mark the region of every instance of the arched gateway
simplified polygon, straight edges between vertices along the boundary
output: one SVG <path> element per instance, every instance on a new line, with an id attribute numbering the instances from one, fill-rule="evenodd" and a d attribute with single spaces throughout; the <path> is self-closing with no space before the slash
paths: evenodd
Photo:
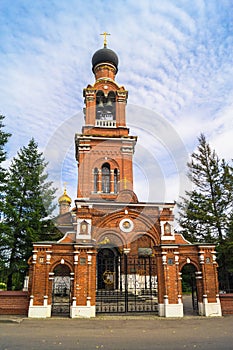
<path id="1" fill-rule="evenodd" d="M 132 160 L 137 137 L 129 135 L 129 130 L 126 125 L 125 110 L 128 94 L 124 87 L 117 84 L 114 80 L 118 70 L 118 58 L 115 52 L 105 46 L 92 57 L 92 69 L 95 76 L 95 83 L 84 88 L 85 122 L 81 134 L 75 134 L 76 156 L 78 163 L 78 190 L 74 208 L 70 211 L 71 199 L 65 192 L 59 199 L 60 213 L 56 220 L 57 226 L 65 235 L 59 242 L 38 242 L 34 244 L 30 267 L 29 286 L 30 298 L 29 317 L 48 317 L 58 313 L 67 314 L 71 317 L 93 317 L 98 313 L 152 312 L 165 317 L 183 317 L 182 276 L 187 266 L 194 266 L 192 273 L 195 283 L 196 292 L 194 302 L 200 315 L 213 316 L 222 315 L 218 294 L 217 268 L 214 245 L 202 244 L 192 245 L 179 234 L 174 232 L 174 203 L 140 203 L 133 191 L 133 181 Z"/>
<path id="2" fill-rule="evenodd" d="M 61 263 L 57 265 L 56 265 L 53 271 L 53 275 L 52 298 L 52 309 L 51 311 L 52 315 L 69 315 L 70 309 L 70 300 L 72 280 L 71 277 L 71 271 L 68 265 L 64 264 L 65 263 Z"/>

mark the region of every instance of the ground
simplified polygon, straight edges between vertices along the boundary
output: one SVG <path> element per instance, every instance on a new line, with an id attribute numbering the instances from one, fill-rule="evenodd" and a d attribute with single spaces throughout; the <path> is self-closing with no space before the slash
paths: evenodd
<path id="1" fill-rule="evenodd" d="M 53 350 L 57 349 L 68 350 L 94 350 L 98 349 L 107 350 L 165 350 L 182 349 L 225 350 L 232 349 L 233 339 L 232 327 L 233 321 L 233 316 L 211 318 L 192 316 L 187 316 L 182 319 L 166 319 L 148 315 L 146 316 L 104 316 L 93 319 L 81 319 L 57 318 L 38 320 L 40 319 L 22 319 L 18 318 L 14 320 L 7 318 L 1 318 L 0 327 L 0 350 Z"/>

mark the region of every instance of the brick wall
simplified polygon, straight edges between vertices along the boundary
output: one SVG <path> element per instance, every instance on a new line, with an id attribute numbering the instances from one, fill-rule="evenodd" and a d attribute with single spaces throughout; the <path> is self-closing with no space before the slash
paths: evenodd
<path id="1" fill-rule="evenodd" d="M 222 310 L 222 314 L 224 315 L 233 314 L 233 293 L 231 294 L 220 294 L 220 299 Z"/>
<path id="2" fill-rule="evenodd" d="M 28 292 L 17 291 L 0 291 L 0 315 L 23 315 L 27 316 L 28 312 L 29 302 Z"/>

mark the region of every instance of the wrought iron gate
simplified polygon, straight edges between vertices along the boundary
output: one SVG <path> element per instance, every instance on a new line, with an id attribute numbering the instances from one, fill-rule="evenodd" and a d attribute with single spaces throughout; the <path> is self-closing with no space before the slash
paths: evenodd
<path id="1" fill-rule="evenodd" d="M 191 275 L 191 279 L 192 295 L 192 303 L 193 311 L 196 312 L 198 311 L 198 300 L 197 291 L 196 278 L 195 274 L 193 274 Z"/>
<path id="2" fill-rule="evenodd" d="M 197 274 L 197 270 L 195 266 L 193 264 L 189 263 L 185 265 L 184 265 L 182 269 L 182 292 L 190 293 L 191 301 L 190 299 L 191 304 L 190 305 L 186 305 L 187 309 L 187 310 L 192 308 L 193 315 L 198 313 L 198 293 L 196 281 Z M 184 310 L 186 312 L 185 307 Z"/>
<path id="3" fill-rule="evenodd" d="M 96 305 L 96 313 L 110 313 L 145 312 L 157 312 L 157 272 L 156 259 L 150 256 L 144 257 L 133 257 L 125 255 L 118 256 L 114 256 L 110 249 L 104 249 L 106 254 L 99 254 L 97 264 L 97 282 Z"/>
<path id="4" fill-rule="evenodd" d="M 52 303 L 52 315 L 69 316 L 70 312 L 70 298 L 71 286 L 70 271 L 64 266 L 58 265 L 57 269 L 55 272 L 55 274 L 53 282 Z"/>

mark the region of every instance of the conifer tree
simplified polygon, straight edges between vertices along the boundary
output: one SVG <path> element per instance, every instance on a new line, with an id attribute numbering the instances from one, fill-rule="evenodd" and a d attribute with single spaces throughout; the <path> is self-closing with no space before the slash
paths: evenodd
<path id="1" fill-rule="evenodd" d="M 54 195 L 56 190 L 52 187 L 52 182 L 47 181 L 48 174 L 45 171 L 47 164 L 42 154 L 38 150 L 38 146 L 33 138 L 31 139 L 27 147 L 23 147 L 12 161 L 8 173 L 8 179 L 5 198 L 6 204 L 4 224 L 5 226 L 5 231 L 1 238 L 1 247 L 0 253 L 5 262 L 7 269 L 7 289 L 11 290 L 13 286 L 20 289 L 27 266 L 27 261 L 32 253 L 32 242 L 44 239 L 46 233 L 51 225 L 50 215 L 52 214 L 54 207 L 53 203 Z"/>
<path id="2" fill-rule="evenodd" d="M 230 289 L 231 293 L 233 289 L 233 253 L 232 255 L 233 249 L 233 210 L 230 215 L 229 223 L 227 228 L 226 231 L 226 236 L 222 244 L 218 246 L 219 261 L 220 260 L 225 259 L 225 263 L 227 268 L 227 274 L 229 282 L 226 286 L 226 289 Z M 221 286 L 224 290 L 225 286 L 225 285 Z M 220 276 L 220 280 L 221 278 L 223 276 Z"/>
<path id="3" fill-rule="evenodd" d="M 179 220 L 184 236 L 192 242 L 214 242 L 221 251 L 218 258 L 220 269 L 220 279 L 225 281 L 225 287 L 228 287 L 226 252 L 219 247 L 223 247 L 226 237 L 227 230 L 230 223 L 230 213 L 232 212 L 233 198 L 233 176 L 232 167 L 223 160 L 221 162 L 215 151 L 212 151 L 203 134 L 198 138 L 199 144 L 197 150 L 191 156 L 191 160 L 188 164 L 188 176 L 193 184 L 193 190 L 186 193 L 186 197 L 178 204 L 179 210 Z"/>
<path id="4" fill-rule="evenodd" d="M 5 203 L 4 199 L 6 184 L 6 170 L 3 166 L 3 163 L 6 159 L 6 155 L 5 146 L 7 142 L 9 137 L 11 136 L 10 133 L 6 133 L 4 130 L 4 126 L 3 122 L 5 117 L 2 115 L 0 115 L 0 238 L 4 232 L 4 226 L 3 222 L 4 212 L 4 203 Z M 4 262 L 1 258 L 1 255 L 0 258 L 0 283 L 3 278 L 4 272 Z"/>
<path id="5" fill-rule="evenodd" d="M 2 219 L 4 202 L 4 195 L 6 183 L 6 170 L 3 166 L 2 164 L 6 159 L 6 155 L 5 146 L 8 140 L 8 138 L 12 135 L 9 133 L 4 132 L 3 127 L 4 129 L 3 121 L 5 117 L 1 115 L 0 116 L 0 219 Z M 0 232 L 1 234 L 1 230 Z"/>

